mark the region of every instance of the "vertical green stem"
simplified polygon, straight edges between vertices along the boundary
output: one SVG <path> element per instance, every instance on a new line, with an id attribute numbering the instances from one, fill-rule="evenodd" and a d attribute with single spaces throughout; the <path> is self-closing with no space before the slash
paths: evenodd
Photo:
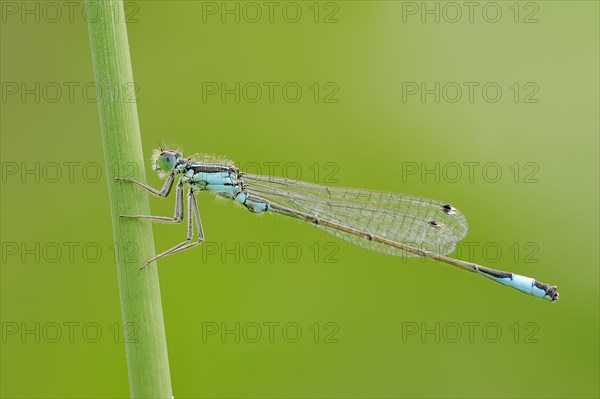
<path id="1" fill-rule="evenodd" d="M 117 184 L 114 179 L 118 173 L 131 177 L 131 165 L 136 171 L 134 178 L 145 181 L 144 164 L 137 112 L 127 34 L 122 0 L 85 0 L 86 9 L 96 83 L 99 91 L 99 108 L 111 208 L 114 237 L 117 256 L 117 269 L 123 320 L 131 397 L 156 398 L 172 398 L 172 393 L 166 341 L 157 269 L 151 265 L 143 270 L 139 270 L 140 263 L 154 256 L 154 245 L 151 225 L 146 221 L 120 220 L 119 214 L 149 214 L 149 205 L 146 193 L 129 184 Z"/>

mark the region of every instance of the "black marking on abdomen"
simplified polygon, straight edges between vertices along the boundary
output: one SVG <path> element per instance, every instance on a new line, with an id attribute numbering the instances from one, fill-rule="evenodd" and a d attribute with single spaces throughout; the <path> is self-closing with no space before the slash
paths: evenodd
<path id="1" fill-rule="evenodd" d="M 493 277 L 502 279 L 503 278 L 512 278 L 513 274 L 514 273 L 501 271 L 491 269 L 487 269 L 483 270 L 479 269 L 481 273 L 482 272 L 489 275 L 493 276 Z"/>

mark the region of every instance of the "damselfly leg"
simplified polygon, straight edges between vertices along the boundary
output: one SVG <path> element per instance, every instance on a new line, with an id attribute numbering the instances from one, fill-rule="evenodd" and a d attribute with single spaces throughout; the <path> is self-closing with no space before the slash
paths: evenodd
<path id="1" fill-rule="evenodd" d="M 143 268 L 152 262 L 165 256 L 191 248 L 203 242 L 204 238 L 204 234 L 196 199 L 194 193 L 193 189 L 189 188 L 187 196 L 188 200 L 187 224 L 188 223 L 186 240 L 146 261 L 140 268 Z M 165 223 L 180 223 L 183 219 L 183 182 L 181 181 L 177 184 L 176 193 L 176 204 L 173 218 L 161 216 L 147 215 L 119 215 L 123 218 L 136 219 L 147 219 L 151 221 Z M 165 197 L 169 194 L 173 181 L 167 182 L 160 191 L 133 179 L 123 179 L 117 178 L 118 181 L 129 182 L 137 185 L 158 196 Z M 196 222 L 198 235 L 198 240 L 192 242 L 194 218 Z"/>

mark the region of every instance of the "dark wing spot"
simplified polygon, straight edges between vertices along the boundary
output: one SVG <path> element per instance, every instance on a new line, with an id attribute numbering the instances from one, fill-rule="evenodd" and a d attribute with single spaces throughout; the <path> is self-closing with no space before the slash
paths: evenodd
<path id="1" fill-rule="evenodd" d="M 457 213 L 457 209 L 448 204 L 446 204 L 442 206 L 442 211 L 447 214 L 450 215 L 455 214 Z"/>
<path id="2" fill-rule="evenodd" d="M 439 228 L 443 226 L 443 224 L 434 220 L 433 220 L 429 222 L 430 225 L 434 227 Z"/>

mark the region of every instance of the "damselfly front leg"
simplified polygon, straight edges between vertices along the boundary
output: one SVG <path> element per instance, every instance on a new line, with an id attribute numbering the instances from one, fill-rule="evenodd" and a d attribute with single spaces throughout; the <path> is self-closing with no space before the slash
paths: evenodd
<path id="1" fill-rule="evenodd" d="M 173 218 L 163 216 L 143 215 L 119 215 L 123 218 L 146 219 L 157 222 L 170 223 L 180 223 L 183 218 L 183 180 L 180 180 L 177 185 L 176 190 L 176 204 Z M 165 184 L 160 192 L 157 190 L 138 181 L 130 179 L 123 179 L 117 178 L 118 181 L 130 182 L 138 185 L 158 196 L 165 197 L 168 195 L 171 189 L 174 180 L 172 177 L 169 185 Z M 166 183 L 169 183 L 168 179 Z"/>
<path id="2" fill-rule="evenodd" d="M 120 177 L 115 178 L 116 181 L 129 182 L 137 185 L 145 189 L 151 193 L 157 196 L 164 197 L 168 196 L 172 187 L 175 176 L 175 172 L 171 172 L 168 177 L 160 191 L 146 184 L 136 180 L 127 178 L 118 178 Z"/>

